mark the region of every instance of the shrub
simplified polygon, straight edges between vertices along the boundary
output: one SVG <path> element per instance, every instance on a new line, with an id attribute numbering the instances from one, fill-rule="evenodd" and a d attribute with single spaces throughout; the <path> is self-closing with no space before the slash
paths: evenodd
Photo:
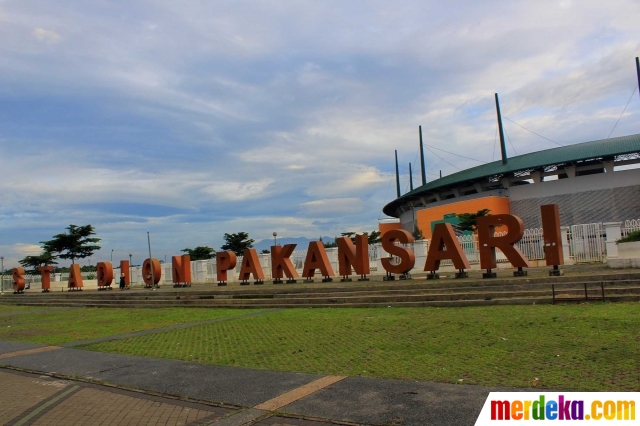
<path id="1" fill-rule="evenodd" d="M 636 231 L 634 231 L 628 234 L 627 236 L 616 241 L 616 244 L 630 242 L 635 242 L 640 241 L 640 230 Z"/>

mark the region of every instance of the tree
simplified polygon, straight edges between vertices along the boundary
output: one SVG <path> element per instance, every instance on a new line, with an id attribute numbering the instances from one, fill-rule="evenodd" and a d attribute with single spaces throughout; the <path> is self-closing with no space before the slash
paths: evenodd
<path id="1" fill-rule="evenodd" d="M 270 250 L 266 249 L 264 249 L 260 252 L 263 254 L 270 254 Z"/>
<path id="2" fill-rule="evenodd" d="M 51 265 L 58 264 L 55 262 L 56 256 L 49 252 L 43 251 L 40 255 L 34 256 L 27 256 L 20 260 L 19 259 L 19 264 L 28 271 L 33 273 L 37 273 L 37 268 L 41 266 Z"/>
<path id="3" fill-rule="evenodd" d="M 252 248 L 254 240 L 249 238 L 249 234 L 245 232 L 240 232 L 232 234 L 225 233 L 224 236 L 225 244 L 221 246 L 221 249 L 226 250 L 232 251 L 238 256 L 242 256 L 245 249 Z"/>
<path id="4" fill-rule="evenodd" d="M 194 261 L 197 260 L 206 260 L 210 259 L 215 258 L 215 249 L 208 246 L 198 246 L 193 249 L 187 248 L 180 251 L 187 253 L 190 257 L 190 260 Z"/>
<path id="5" fill-rule="evenodd" d="M 42 242 L 44 251 L 54 254 L 57 254 L 60 259 L 71 259 L 74 264 L 76 259 L 80 259 L 90 257 L 93 253 L 102 247 L 96 245 L 101 239 L 90 236 L 95 235 L 94 229 L 92 225 L 78 226 L 71 224 L 65 229 L 69 232 L 55 235 L 52 240 Z"/>
<path id="6" fill-rule="evenodd" d="M 415 240 L 421 240 L 424 238 L 421 229 L 416 225 L 415 224 L 414 230 L 412 234 Z"/>
<path id="7" fill-rule="evenodd" d="M 458 230 L 463 232 L 468 231 L 475 232 L 477 228 L 477 221 L 478 217 L 490 216 L 490 209 L 483 209 L 473 213 L 467 213 L 457 214 L 456 217 L 460 222 L 455 226 Z"/>
<path id="8" fill-rule="evenodd" d="M 379 231 L 374 230 L 369 233 L 365 232 L 365 233 L 368 237 L 368 243 L 371 244 L 375 244 L 380 242 L 381 240 L 381 232 Z"/>

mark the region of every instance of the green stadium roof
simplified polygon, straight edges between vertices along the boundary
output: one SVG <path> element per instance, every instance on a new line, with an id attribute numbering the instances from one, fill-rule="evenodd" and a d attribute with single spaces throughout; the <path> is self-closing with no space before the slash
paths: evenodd
<path id="1" fill-rule="evenodd" d="M 427 183 L 403 195 L 385 206 L 382 211 L 389 216 L 395 217 L 397 208 L 412 199 L 434 192 L 458 186 L 464 183 L 471 183 L 501 175 L 512 175 L 517 172 L 529 170 L 542 169 L 549 166 L 583 161 L 591 159 L 604 158 L 633 153 L 640 152 L 640 134 L 632 135 L 581 143 L 525 154 L 508 158 L 507 164 L 502 164 L 501 160 L 488 163 L 458 172 Z"/>

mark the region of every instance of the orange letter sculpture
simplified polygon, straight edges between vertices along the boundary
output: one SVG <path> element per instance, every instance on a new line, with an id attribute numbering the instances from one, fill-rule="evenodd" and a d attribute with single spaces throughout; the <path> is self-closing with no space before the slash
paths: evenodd
<path id="1" fill-rule="evenodd" d="M 174 284 L 174 287 L 184 287 L 191 286 L 192 275 L 191 272 L 190 255 L 186 254 L 179 256 L 172 256 L 172 280 Z"/>
<path id="2" fill-rule="evenodd" d="M 271 246 L 271 254 L 272 270 L 271 272 L 274 284 L 282 283 L 282 278 L 286 275 L 288 279 L 286 283 L 295 283 L 298 276 L 298 274 L 293 264 L 290 259 L 290 257 L 296 246 L 296 244 L 287 244 L 283 246 Z"/>
<path id="3" fill-rule="evenodd" d="M 237 257 L 235 253 L 229 251 L 225 251 L 216 253 L 216 260 L 217 280 L 219 286 L 227 286 L 227 271 L 232 269 L 236 267 L 237 261 Z"/>
<path id="4" fill-rule="evenodd" d="M 130 279 L 131 279 L 130 274 L 130 265 L 128 260 L 121 260 L 120 263 L 120 272 L 125 274 L 124 275 L 125 283 L 125 288 L 129 287 L 131 282 Z"/>
<path id="5" fill-rule="evenodd" d="M 433 272 L 428 277 L 428 279 L 438 278 L 436 271 L 439 269 L 441 260 L 451 259 L 454 265 L 459 271 L 456 275 L 456 278 L 462 278 L 467 276 L 463 269 L 470 269 L 470 265 L 462 249 L 451 225 L 447 223 L 440 223 L 435 225 L 425 265 L 424 270 Z"/>
<path id="6" fill-rule="evenodd" d="M 248 285 L 250 276 L 253 275 L 254 279 L 254 285 L 263 284 L 265 277 L 262 267 L 259 261 L 257 251 L 251 248 L 252 249 L 244 249 L 243 256 L 239 277 L 241 281 L 241 285 Z"/>
<path id="7" fill-rule="evenodd" d="M 360 234 L 355 236 L 356 243 L 355 246 L 350 238 L 346 237 L 341 237 L 336 239 L 337 245 L 339 272 L 342 277 L 341 281 L 352 281 L 349 277 L 352 273 L 352 268 L 361 276 L 359 281 L 369 281 L 366 277 L 370 272 L 368 241 L 368 236 L 365 234 Z"/>
<path id="8" fill-rule="evenodd" d="M 68 282 L 68 290 L 77 290 L 82 291 L 83 283 L 83 279 L 81 273 L 80 266 L 77 264 L 72 264 L 70 267 Z"/>
<path id="9" fill-rule="evenodd" d="M 406 278 L 406 274 L 415 266 L 415 255 L 413 251 L 407 248 L 394 244 L 397 242 L 401 244 L 409 244 L 414 242 L 414 238 L 408 231 L 401 229 L 388 230 L 382 237 L 381 242 L 384 250 L 391 255 L 399 258 L 399 262 L 392 262 L 391 258 L 385 258 L 381 259 L 382 266 L 388 272 L 386 280 L 394 280 L 393 274 L 400 274 L 402 279 Z"/>
<path id="10" fill-rule="evenodd" d="M 104 262 L 100 262 L 96 264 L 97 276 L 97 280 L 98 290 L 111 289 L 111 285 L 113 280 L 113 269 L 111 263 Z"/>
<path id="11" fill-rule="evenodd" d="M 158 259 L 155 258 L 151 259 L 147 258 L 144 262 L 142 267 L 142 271 L 143 279 L 146 288 L 149 288 L 157 286 L 161 279 L 162 271 L 161 265 Z"/>
<path id="12" fill-rule="evenodd" d="M 24 278 L 25 272 L 24 268 L 17 267 L 12 269 L 12 286 L 15 294 L 24 293 L 25 285 L 25 280 Z"/>
<path id="13" fill-rule="evenodd" d="M 541 205 L 541 213 L 543 233 L 545 258 L 547 265 L 553 265 L 553 269 L 549 271 L 549 275 L 561 275 L 558 265 L 564 264 L 564 258 L 561 235 L 560 222 L 558 206 L 555 204 Z"/>
<path id="14" fill-rule="evenodd" d="M 528 261 L 514 244 L 522 238 L 524 231 L 524 226 L 522 221 L 519 217 L 509 214 L 494 215 L 478 217 L 477 224 L 481 268 L 488 271 L 483 274 L 483 278 L 495 278 L 496 274 L 491 272 L 491 269 L 496 268 L 496 256 L 495 249 L 499 248 L 514 267 L 518 267 L 518 271 L 514 272 L 514 276 L 522 276 L 528 274 L 521 268 L 530 266 Z M 495 227 L 504 225 L 508 228 L 505 236 L 495 236 Z"/>
<path id="15" fill-rule="evenodd" d="M 44 266 L 40 266 L 37 268 L 38 270 L 41 274 L 42 292 L 50 292 L 50 280 L 51 276 L 50 273 L 54 270 L 53 266 L 46 265 Z"/>
<path id="16" fill-rule="evenodd" d="M 318 241 L 311 241 L 309 244 L 303 270 L 303 275 L 308 281 L 312 281 L 315 274 L 315 270 L 318 268 L 323 276 L 322 282 L 331 282 L 334 272 L 328 259 L 326 251 L 322 243 Z"/>

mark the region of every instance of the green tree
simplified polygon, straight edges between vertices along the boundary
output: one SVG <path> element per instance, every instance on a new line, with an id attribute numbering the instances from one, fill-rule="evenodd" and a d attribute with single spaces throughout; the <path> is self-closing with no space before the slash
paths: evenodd
<path id="1" fill-rule="evenodd" d="M 424 238 L 421 229 L 416 225 L 415 224 L 414 230 L 412 234 L 415 240 L 421 240 Z"/>
<path id="2" fill-rule="evenodd" d="M 381 232 L 379 231 L 374 230 L 369 233 L 365 232 L 365 233 L 368 237 L 368 243 L 371 244 L 375 244 L 380 242 L 381 240 Z"/>
<path id="3" fill-rule="evenodd" d="M 194 261 L 197 260 L 206 260 L 210 259 L 215 258 L 215 249 L 208 246 L 198 246 L 193 249 L 189 248 L 186 248 L 180 251 L 187 253 L 190 257 L 190 260 Z"/>
<path id="4" fill-rule="evenodd" d="M 491 215 L 489 209 L 483 209 L 473 213 L 467 213 L 457 214 L 456 217 L 460 222 L 454 226 L 460 231 L 468 231 L 475 232 L 477 228 L 477 218 Z"/>
<path id="5" fill-rule="evenodd" d="M 266 249 L 264 249 L 260 252 L 263 254 L 270 254 L 270 250 Z"/>
<path id="6" fill-rule="evenodd" d="M 32 273 L 38 273 L 37 268 L 40 266 L 53 265 L 58 263 L 55 262 L 56 256 L 49 252 L 43 251 L 40 255 L 34 256 L 27 256 L 22 259 L 18 261 L 20 265 L 28 271 Z"/>
<path id="7" fill-rule="evenodd" d="M 242 256 L 245 249 L 252 248 L 255 240 L 249 238 L 249 234 L 245 232 L 240 232 L 231 234 L 225 233 L 223 237 L 226 243 L 221 246 L 221 249 L 226 250 L 232 251 L 238 256 Z"/>
<path id="8" fill-rule="evenodd" d="M 52 240 L 42 242 L 44 251 L 54 254 L 61 259 L 70 259 L 74 264 L 76 259 L 82 259 L 90 256 L 102 247 L 95 244 L 102 240 L 91 235 L 95 235 L 93 225 L 78 226 L 71 224 L 65 229 L 69 232 L 55 235 Z"/>

